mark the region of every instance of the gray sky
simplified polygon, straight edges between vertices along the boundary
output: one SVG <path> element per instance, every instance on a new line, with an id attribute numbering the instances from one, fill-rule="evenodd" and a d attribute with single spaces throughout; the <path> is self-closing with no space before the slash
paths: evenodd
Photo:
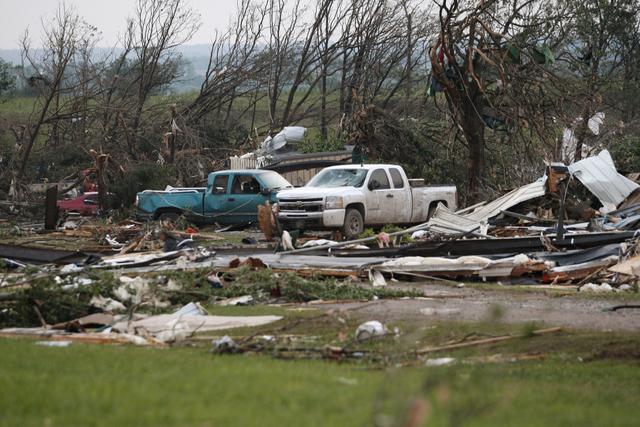
<path id="1" fill-rule="evenodd" d="M 18 40 L 28 26 L 34 46 L 38 46 L 41 38 L 42 30 L 41 18 L 49 18 L 53 15 L 59 4 L 58 0 L 1 0 L 2 6 L 2 19 L 0 19 L 0 49 L 9 49 L 18 48 Z M 101 46 L 110 46 L 114 45 L 118 37 L 124 30 L 127 17 L 131 16 L 135 5 L 135 0 L 65 0 L 65 4 L 74 6 L 80 16 L 103 32 Z M 209 43 L 214 29 L 225 30 L 234 13 L 237 0 L 186 0 L 201 16 L 202 26 L 189 44 Z"/>

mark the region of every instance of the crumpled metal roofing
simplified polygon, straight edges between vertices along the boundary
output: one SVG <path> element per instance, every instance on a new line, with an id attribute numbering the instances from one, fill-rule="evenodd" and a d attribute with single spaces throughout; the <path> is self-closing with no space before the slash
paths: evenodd
<path id="1" fill-rule="evenodd" d="M 603 149 L 597 156 L 589 157 L 574 163 L 568 166 L 570 173 L 574 176 L 597 197 L 604 207 L 610 210 L 614 210 L 616 206 L 623 202 L 630 194 L 640 186 L 617 172 L 613 161 L 608 151 Z"/>
<path id="2" fill-rule="evenodd" d="M 547 176 L 543 177 L 534 182 L 518 188 L 466 214 L 457 214 L 442 204 L 439 204 L 431 219 L 427 222 L 431 230 L 445 234 L 453 234 L 462 231 L 472 231 L 480 228 L 480 233 L 486 233 L 487 221 L 491 218 L 512 207 L 522 202 L 543 196 L 546 191 L 546 184 Z"/>

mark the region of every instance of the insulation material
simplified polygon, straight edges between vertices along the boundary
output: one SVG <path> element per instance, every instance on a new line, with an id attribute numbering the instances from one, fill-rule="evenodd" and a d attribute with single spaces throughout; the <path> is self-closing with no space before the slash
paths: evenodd
<path id="1" fill-rule="evenodd" d="M 405 257 L 392 260 L 382 263 L 381 265 L 372 267 L 373 271 L 402 273 L 419 272 L 434 274 L 473 275 L 478 275 L 481 277 L 509 277 L 514 269 L 522 265 L 535 263 L 542 264 L 541 262 L 532 260 L 525 255 L 520 254 L 515 256 L 501 259 L 495 261 L 488 258 L 477 256 L 464 256 L 454 259 L 439 257 Z"/>
<path id="2" fill-rule="evenodd" d="M 405 257 L 392 260 L 383 263 L 375 269 L 382 271 L 390 272 L 407 271 L 449 271 L 453 270 L 458 271 L 473 271 L 480 270 L 488 266 L 492 261 L 488 258 L 476 256 L 464 256 L 459 258 L 453 259 L 438 257 Z"/>
<path id="3" fill-rule="evenodd" d="M 125 321 L 119 322 L 114 325 L 112 329 L 125 333 L 134 333 L 138 331 L 144 331 L 154 336 L 161 341 L 166 342 L 178 340 L 184 338 L 196 332 L 201 332 L 242 327 L 251 327 L 263 325 L 280 320 L 283 317 L 270 315 L 264 316 L 221 316 L 199 315 L 178 315 L 175 313 L 151 316 L 143 319 L 129 322 Z"/>
<path id="4" fill-rule="evenodd" d="M 608 270 L 612 272 L 619 273 L 632 276 L 640 276 L 640 255 L 628 259 L 609 268 Z"/>
<path id="5" fill-rule="evenodd" d="M 570 173 L 574 176 L 597 197 L 602 204 L 604 208 L 610 211 L 615 210 L 616 206 L 620 204 L 635 190 L 640 187 L 639 185 L 629 179 L 618 173 L 611 157 L 607 150 L 603 150 L 598 155 L 581 160 L 568 166 Z"/>

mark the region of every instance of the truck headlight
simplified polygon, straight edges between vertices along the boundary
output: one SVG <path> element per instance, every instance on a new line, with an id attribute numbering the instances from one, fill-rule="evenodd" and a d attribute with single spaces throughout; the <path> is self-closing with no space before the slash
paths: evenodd
<path id="1" fill-rule="evenodd" d="M 325 208 L 328 209 L 342 209 L 344 206 L 343 201 L 343 197 L 339 196 L 328 196 L 326 199 L 325 204 Z"/>

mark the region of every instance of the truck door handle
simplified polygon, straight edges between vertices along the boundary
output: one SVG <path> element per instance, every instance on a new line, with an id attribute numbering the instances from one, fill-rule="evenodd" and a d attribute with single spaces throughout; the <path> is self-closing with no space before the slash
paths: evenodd
<path id="1" fill-rule="evenodd" d="M 227 200 L 231 202 L 235 201 L 235 198 L 230 198 Z"/>
<path id="2" fill-rule="evenodd" d="M 387 194 L 386 197 L 389 198 L 393 198 L 394 197 L 393 194 Z"/>

